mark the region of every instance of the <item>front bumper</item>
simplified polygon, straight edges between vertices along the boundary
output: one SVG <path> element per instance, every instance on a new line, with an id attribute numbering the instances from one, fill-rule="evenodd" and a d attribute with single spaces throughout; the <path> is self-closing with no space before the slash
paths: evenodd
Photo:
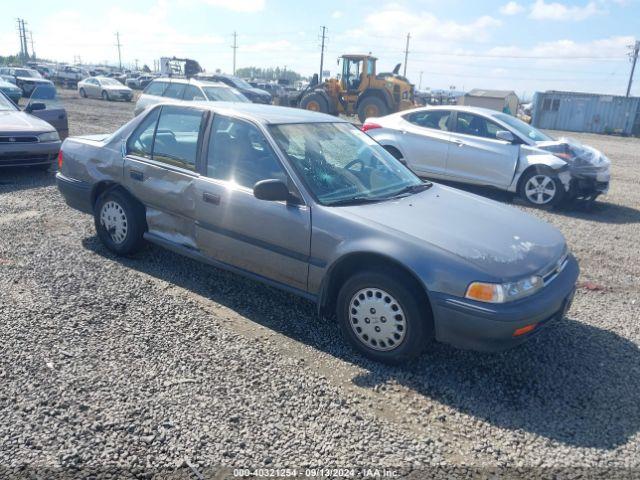
<path id="1" fill-rule="evenodd" d="M 571 304 L 579 271 L 577 260 L 570 254 L 568 264 L 560 274 L 548 285 L 532 296 L 516 301 L 503 304 L 489 304 L 435 292 L 431 293 L 435 327 L 436 340 L 461 348 L 482 351 L 501 351 L 520 344 L 543 329 L 549 323 L 563 318 Z M 536 329 L 528 333 L 514 338 L 514 330 L 537 323 Z"/>
<path id="2" fill-rule="evenodd" d="M 594 198 L 602 194 L 606 194 L 609 190 L 610 178 L 610 168 L 602 169 L 569 169 L 571 176 L 569 188 L 569 194 L 571 197 L 590 198 Z"/>
<path id="3" fill-rule="evenodd" d="M 133 93 L 131 92 L 111 91 L 107 90 L 108 96 L 109 94 L 110 99 L 115 100 L 123 100 L 130 101 L 133 97 Z"/>
<path id="4" fill-rule="evenodd" d="M 54 142 L 14 143 L 0 145 L 0 167 L 31 166 L 49 164 L 55 162 L 61 145 L 61 140 Z"/>

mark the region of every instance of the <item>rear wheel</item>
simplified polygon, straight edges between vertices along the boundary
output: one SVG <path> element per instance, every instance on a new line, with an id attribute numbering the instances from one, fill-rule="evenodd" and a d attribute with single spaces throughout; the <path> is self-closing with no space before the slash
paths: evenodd
<path id="1" fill-rule="evenodd" d="M 102 99 L 106 101 L 109 101 L 110 99 L 109 95 L 107 91 L 102 91 Z"/>
<path id="2" fill-rule="evenodd" d="M 358 116 L 360 121 L 363 122 L 368 118 L 384 116 L 388 114 L 389 112 L 387 107 L 383 100 L 377 97 L 373 96 L 368 96 L 361 100 L 358 106 Z"/>
<path id="3" fill-rule="evenodd" d="M 546 167 L 539 167 L 529 171 L 525 175 L 520 183 L 519 194 L 522 199 L 530 205 L 542 208 L 551 208 L 561 203 L 565 196 L 564 186 L 553 170 Z"/>
<path id="4" fill-rule="evenodd" d="M 321 93 L 317 92 L 312 92 L 307 94 L 301 99 L 300 103 L 300 107 L 304 109 L 324 113 L 328 113 L 330 108 L 326 99 Z"/>
<path id="5" fill-rule="evenodd" d="M 97 200 L 94 211 L 94 222 L 98 237 L 108 249 L 119 255 L 126 255 L 134 253 L 142 248 L 144 244 L 143 234 L 146 228 L 146 220 L 144 207 L 123 190 L 117 188 L 103 193 Z"/>
<path id="6" fill-rule="evenodd" d="M 338 295 L 337 304 L 337 317 L 344 335 L 354 348 L 371 359 L 385 363 L 398 364 L 417 357 L 423 350 L 432 336 L 433 331 L 431 314 L 427 305 L 423 302 L 424 296 L 413 283 L 403 278 L 402 273 L 391 270 L 375 269 L 357 273 L 345 282 Z"/>

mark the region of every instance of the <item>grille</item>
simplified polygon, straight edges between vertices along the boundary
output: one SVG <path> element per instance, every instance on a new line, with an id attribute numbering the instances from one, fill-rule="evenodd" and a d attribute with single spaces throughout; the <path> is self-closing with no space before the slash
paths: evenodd
<path id="1" fill-rule="evenodd" d="M 568 263 L 568 253 L 566 253 L 550 270 L 542 275 L 543 283 L 545 286 L 552 282 L 564 269 Z"/>
<path id="2" fill-rule="evenodd" d="M 7 153 L 3 154 L 0 154 L 0 165 L 17 165 L 21 163 L 28 164 L 45 163 L 49 161 L 53 161 L 56 155 L 40 154 L 18 153 Z"/>
<path id="3" fill-rule="evenodd" d="M 0 144 L 10 143 L 8 144 L 17 143 L 33 143 L 38 142 L 38 138 L 35 136 L 0 136 Z"/>

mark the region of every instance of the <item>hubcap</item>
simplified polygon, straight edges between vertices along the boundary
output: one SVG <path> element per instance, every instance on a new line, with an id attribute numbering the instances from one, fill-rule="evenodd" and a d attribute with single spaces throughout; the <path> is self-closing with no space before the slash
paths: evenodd
<path id="1" fill-rule="evenodd" d="M 525 186 L 525 194 L 528 200 L 535 204 L 541 205 L 549 203 L 556 195 L 556 185 L 552 178 L 546 175 L 535 175 L 528 180 Z"/>
<path id="2" fill-rule="evenodd" d="M 101 224 L 109 234 L 114 243 L 119 244 L 125 240 L 128 229 L 128 224 L 126 215 L 122 207 L 116 201 L 108 201 L 103 206 L 101 210 L 100 217 Z"/>
<path id="3" fill-rule="evenodd" d="M 320 109 L 319 103 L 315 101 L 310 101 L 307 106 L 307 109 L 313 111 L 319 111 Z"/>
<path id="4" fill-rule="evenodd" d="M 358 340 L 371 349 L 379 351 L 389 351 L 398 347 L 405 338 L 407 325 L 405 315 L 398 301 L 391 295 L 383 290 L 375 288 L 366 288 L 354 293 L 349 305 L 349 323 Z"/>
<path id="5" fill-rule="evenodd" d="M 377 106 L 374 105 L 370 105 L 365 108 L 365 113 L 368 119 L 370 117 L 375 117 L 379 115 L 379 112 Z"/>

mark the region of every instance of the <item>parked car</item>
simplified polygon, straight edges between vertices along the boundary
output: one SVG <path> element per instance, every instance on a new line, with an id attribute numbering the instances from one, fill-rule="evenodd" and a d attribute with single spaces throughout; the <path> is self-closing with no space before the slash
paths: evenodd
<path id="1" fill-rule="evenodd" d="M 231 102 L 250 102 L 241 93 L 223 83 L 216 82 L 202 81 L 193 79 L 167 78 L 159 78 L 153 80 L 145 89 L 139 97 L 134 110 L 135 115 L 139 114 L 151 105 L 166 101 L 170 99 L 174 101 L 209 101 L 214 102 L 218 101 Z"/>
<path id="2" fill-rule="evenodd" d="M 236 76 L 221 74 L 210 74 L 204 73 L 197 76 L 201 79 L 224 83 L 236 89 L 253 103 L 270 104 L 272 101 L 272 95 L 268 92 L 259 88 L 252 87 L 248 82 Z"/>
<path id="3" fill-rule="evenodd" d="M 69 130 L 68 123 L 68 118 L 66 110 L 58 98 L 56 88 L 52 85 L 44 85 L 36 88 L 33 92 L 26 105 L 24 110 L 37 117 L 51 124 L 57 131 L 61 140 L 63 140 L 68 137 Z"/>
<path id="4" fill-rule="evenodd" d="M 64 65 L 58 67 L 51 77 L 54 82 L 64 87 L 71 88 L 76 88 L 78 84 L 81 80 L 90 76 L 89 71 L 81 67 Z"/>
<path id="5" fill-rule="evenodd" d="M 488 350 L 504 349 L 522 342 L 565 314 L 572 299 L 579 268 L 559 230 L 517 209 L 452 188 L 423 181 L 360 130 L 343 119 L 298 109 L 242 103 L 157 104 L 111 135 L 69 138 L 62 145 L 57 184 L 68 205 L 94 216 L 98 236 L 108 249 L 123 256 L 139 250 L 146 239 L 189 257 L 254 278 L 316 302 L 322 315 L 336 315 L 347 339 L 362 353 L 379 361 L 398 362 L 417 356 L 432 338 L 461 347 Z"/>
<path id="6" fill-rule="evenodd" d="M 125 81 L 127 86 L 133 89 L 143 89 L 155 78 L 151 75 L 140 75 L 134 78 L 129 78 Z"/>
<path id="7" fill-rule="evenodd" d="M 10 99 L 17 105 L 19 101 L 22 96 L 22 90 L 15 85 L 15 84 L 8 81 L 3 78 L 0 78 L 0 90 Z"/>
<path id="8" fill-rule="evenodd" d="M 117 100 L 123 100 L 130 102 L 133 97 L 133 93 L 132 89 L 122 84 L 113 78 L 105 77 L 90 77 L 83 80 L 78 83 L 78 92 L 81 97 L 86 98 L 101 98 L 106 101 Z"/>
<path id="9" fill-rule="evenodd" d="M 43 106 L 36 103 L 22 111 L 4 94 L 0 92 L 0 167 L 15 166 L 32 166 L 47 169 L 54 163 L 60 148 L 61 143 L 58 133 L 51 124 L 31 114 Z"/>
<path id="10" fill-rule="evenodd" d="M 11 67 L 2 67 L 0 70 L 0 75 L 12 77 L 14 79 L 16 86 L 22 90 L 22 96 L 29 97 L 35 88 L 42 85 L 54 85 L 51 81 L 43 78 L 38 71 L 29 68 Z"/>
<path id="11" fill-rule="evenodd" d="M 549 207 L 560 204 L 564 200 L 578 197 L 593 200 L 608 191 L 610 179 L 610 161 L 601 153 L 594 149 L 566 139 L 557 140 L 510 115 L 483 108 L 450 106 L 421 108 L 366 120 L 362 129 L 398 158 L 403 159 L 414 172 L 423 177 L 489 186 L 516 193 L 528 204 L 539 207 Z"/>

